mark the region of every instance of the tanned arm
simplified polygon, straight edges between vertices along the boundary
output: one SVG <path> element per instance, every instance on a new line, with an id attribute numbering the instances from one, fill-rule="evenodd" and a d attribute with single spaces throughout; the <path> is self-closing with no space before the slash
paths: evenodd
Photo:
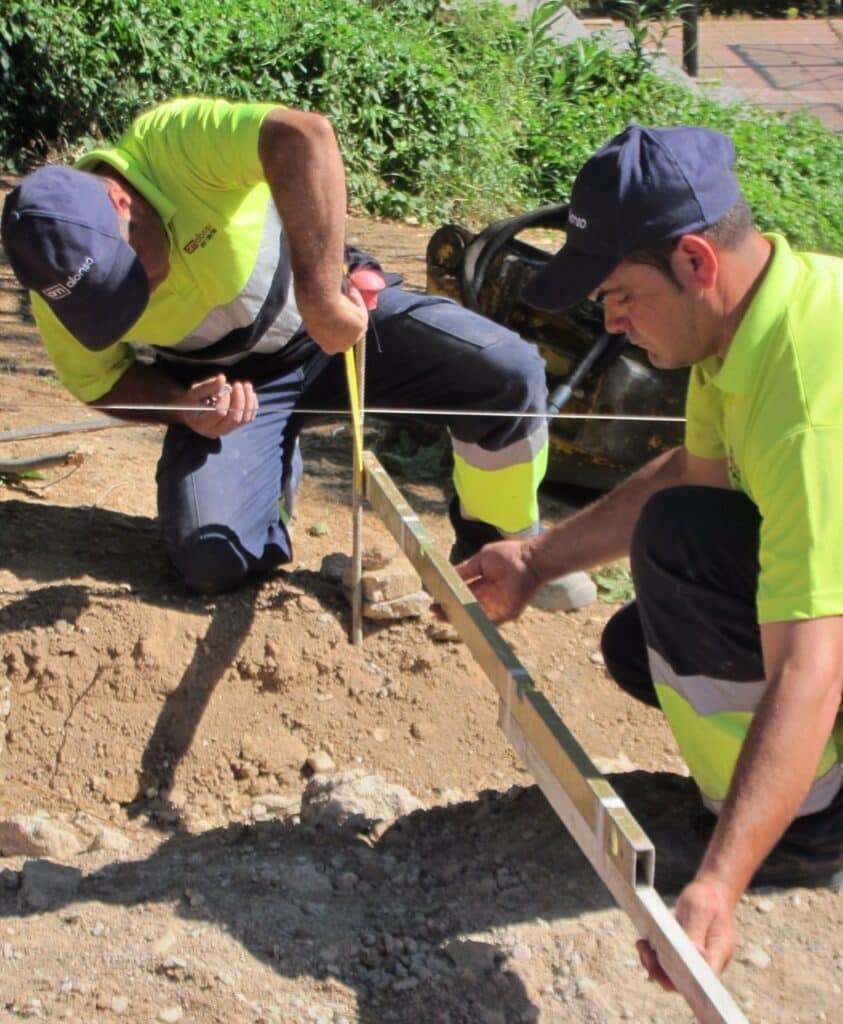
<path id="1" fill-rule="evenodd" d="M 504 622 L 519 616 L 537 588 L 545 582 L 571 572 L 605 564 L 628 553 L 631 535 L 643 505 L 651 495 L 664 488 L 684 484 L 729 487 L 725 460 L 705 460 L 694 456 L 681 446 L 657 457 L 635 472 L 625 481 L 594 503 L 556 525 L 553 529 L 522 541 L 504 541 L 488 545 L 472 558 L 456 567 L 460 576 L 467 581 L 484 610 L 494 622 Z"/>
<path id="2" fill-rule="evenodd" d="M 341 352 L 355 344 L 364 335 L 367 325 L 367 310 L 356 288 L 343 291 L 343 278 L 346 196 L 344 168 L 338 144 L 329 120 L 318 114 L 280 107 L 271 111 L 263 121 L 259 138 L 259 155 L 290 246 L 296 301 L 308 333 L 327 353 Z"/>
<path id="3" fill-rule="evenodd" d="M 93 409 L 109 405 L 153 405 L 155 410 L 108 410 L 110 415 L 123 419 L 157 423 L 180 424 L 205 437 L 214 438 L 224 436 L 244 423 L 251 422 L 257 413 L 258 401 L 251 383 L 244 381 L 228 382 L 224 374 L 219 374 L 188 387 L 181 386 L 167 374 L 156 368 L 136 362 L 122 375 L 109 392 L 95 402 L 89 403 Z M 166 406 L 196 406 L 197 412 L 176 409 L 168 410 Z"/>
<path id="4" fill-rule="evenodd" d="M 843 699 L 843 616 L 766 624 L 761 627 L 765 672 L 770 683 L 750 726 L 716 829 L 695 879 L 681 894 L 676 909 L 677 918 L 715 971 L 720 974 L 730 960 L 736 945 L 734 908 L 759 865 L 790 824 L 812 784 L 825 745 L 830 736 Z M 673 988 L 649 946 L 639 944 L 642 960 L 652 976 L 668 989 Z"/>

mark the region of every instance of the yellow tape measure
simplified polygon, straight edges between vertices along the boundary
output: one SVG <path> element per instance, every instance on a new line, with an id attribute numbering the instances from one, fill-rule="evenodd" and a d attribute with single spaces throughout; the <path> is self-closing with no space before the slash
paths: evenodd
<path id="1" fill-rule="evenodd" d="M 361 476 L 363 469 L 363 453 L 362 422 L 358 397 L 358 379 L 354 347 L 346 350 L 344 354 L 346 375 L 352 419 L 353 440 L 354 448 L 354 469 L 355 475 Z"/>

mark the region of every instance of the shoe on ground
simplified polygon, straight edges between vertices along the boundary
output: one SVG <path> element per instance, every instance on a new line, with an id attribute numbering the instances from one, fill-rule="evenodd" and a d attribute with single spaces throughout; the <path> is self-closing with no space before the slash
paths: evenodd
<path id="1" fill-rule="evenodd" d="M 820 825 L 816 838 L 811 836 L 813 822 L 807 819 L 797 819 L 759 867 L 752 879 L 749 888 L 789 888 L 793 887 L 843 889 L 843 842 L 832 838 L 840 833 L 832 829 L 826 834 Z M 716 816 L 707 809 L 701 807 L 694 816 L 693 827 L 695 834 L 707 843 L 710 839 L 717 821 Z"/>
<path id="2" fill-rule="evenodd" d="M 531 606 L 551 612 L 567 612 L 577 610 L 594 602 L 597 598 L 597 586 L 586 572 L 577 571 L 550 581 L 539 588 L 529 602 Z M 501 539 L 498 535 L 478 543 L 474 537 L 468 538 L 457 536 L 449 553 L 449 561 L 454 565 L 464 561 L 473 556 L 485 543 Z M 493 529 L 483 524 L 477 524 L 488 530 Z"/>
<path id="3" fill-rule="evenodd" d="M 554 612 L 560 611 L 565 612 L 574 611 L 593 603 L 597 598 L 597 587 L 587 572 L 577 571 L 550 581 L 539 588 L 531 598 L 530 605 L 543 610 Z"/>
<path id="4" fill-rule="evenodd" d="M 539 588 L 529 602 L 531 606 L 552 612 L 570 612 L 584 607 L 597 600 L 597 587 L 587 573 L 579 571 L 571 573 L 550 581 Z M 458 498 L 454 495 L 449 504 L 449 517 L 455 533 L 455 540 L 449 554 L 450 564 L 458 564 L 470 558 L 486 544 L 503 539 L 499 531 L 489 524 L 476 520 L 469 520 L 461 515 Z"/>

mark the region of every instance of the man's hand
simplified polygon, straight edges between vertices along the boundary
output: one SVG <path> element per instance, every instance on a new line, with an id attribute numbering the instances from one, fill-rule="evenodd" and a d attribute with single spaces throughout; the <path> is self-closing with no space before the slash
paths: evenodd
<path id="1" fill-rule="evenodd" d="M 338 354 L 352 347 L 364 337 L 368 326 L 368 311 L 363 298 L 357 288 L 349 284 L 346 295 L 339 291 L 333 296 L 306 297 L 297 289 L 296 293 L 297 303 L 305 328 L 312 339 L 328 354 Z"/>
<path id="2" fill-rule="evenodd" d="M 482 548 L 477 554 L 455 567 L 455 571 L 470 587 L 485 612 L 494 623 L 501 623 L 518 617 L 541 582 L 531 568 L 525 557 L 524 544 L 520 541 L 512 540 L 491 543 Z"/>
<path id="3" fill-rule="evenodd" d="M 212 439 L 221 437 L 254 420 L 258 409 L 258 398 L 251 383 L 242 381 L 228 382 L 224 374 L 219 374 L 211 378 L 193 384 L 186 394 L 185 405 L 196 405 L 198 412 L 182 412 L 182 423 L 201 436 Z"/>
<path id="4" fill-rule="evenodd" d="M 719 881 L 702 876 L 688 885 L 681 893 L 675 909 L 677 919 L 715 974 L 719 976 L 733 956 L 736 946 L 736 935 L 733 912 L 734 906 L 734 897 L 729 888 Z M 642 965 L 646 968 L 651 979 L 657 982 L 667 991 L 675 991 L 675 987 L 661 965 L 655 952 L 646 940 L 639 940 L 636 945 Z"/>

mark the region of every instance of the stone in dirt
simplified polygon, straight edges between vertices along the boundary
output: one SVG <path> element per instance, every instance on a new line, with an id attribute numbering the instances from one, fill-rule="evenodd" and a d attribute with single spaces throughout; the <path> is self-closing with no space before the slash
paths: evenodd
<path id="1" fill-rule="evenodd" d="M 543 585 L 532 597 L 530 603 L 534 607 L 548 611 L 573 611 L 593 603 L 597 598 L 597 588 L 590 576 L 584 572 L 576 572 L 558 578 Z"/>
<path id="2" fill-rule="evenodd" d="M 418 592 L 386 601 L 363 603 L 363 617 L 380 621 L 419 617 L 429 610 L 433 599 L 423 590 Z"/>
<path id="3" fill-rule="evenodd" d="M 737 958 L 739 962 L 759 970 L 766 970 L 771 966 L 772 960 L 769 954 L 761 947 L 755 944 L 747 944 L 743 950 L 739 951 Z"/>
<path id="4" fill-rule="evenodd" d="M 104 826 L 99 826 L 88 848 L 91 852 L 100 851 L 107 851 L 117 853 L 127 853 L 131 847 L 131 843 L 127 836 L 118 830 Z"/>
<path id="5" fill-rule="evenodd" d="M 349 556 L 341 552 L 329 554 L 323 557 L 320 569 L 320 577 L 328 582 L 335 583 L 339 583 L 343 580 L 343 575 L 347 567 L 351 565 L 351 560 Z"/>
<path id="6" fill-rule="evenodd" d="M 245 733 L 241 739 L 240 755 L 243 761 L 255 766 L 261 774 L 278 774 L 299 766 L 306 755 L 306 748 L 302 741 L 285 730 L 279 729 L 270 734 L 262 735 L 251 733 Z"/>
<path id="7" fill-rule="evenodd" d="M 457 630 L 449 621 L 436 621 L 427 626 L 427 634 L 430 639 L 438 643 L 451 642 L 460 642 L 461 639 Z"/>
<path id="8" fill-rule="evenodd" d="M 313 778 L 305 789 L 302 800 L 301 819 L 303 823 L 331 828 L 355 827 L 361 829 L 368 828 L 376 822 L 391 821 L 425 807 L 420 801 L 402 786 L 390 783 L 379 776 L 361 769 Z"/>
<path id="9" fill-rule="evenodd" d="M 314 774 L 323 774 L 332 772 L 336 767 L 332 759 L 328 753 L 322 750 L 318 750 L 307 757 L 306 764 L 307 769 Z"/>
<path id="10" fill-rule="evenodd" d="M 486 942 L 475 940 L 454 940 L 445 947 L 445 952 L 457 968 L 479 973 L 494 970 L 498 958 L 504 957 L 501 949 L 495 945 Z"/>
<path id="11" fill-rule="evenodd" d="M 299 794 L 265 793 L 260 796 L 259 803 L 264 807 L 266 812 L 271 815 L 280 817 L 288 815 L 297 814 L 299 810 L 301 799 Z"/>
<path id="12" fill-rule="evenodd" d="M 84 844 L 79 836 L 70 826 L 41 815 L 18 815 L 0 822 L 0 856 L 24 856 L 49 857 L 59 860 L 69 859 L 81 852 L 84 848 Z"/>
<path id="13" fill-rule="evenodd" d="M 376 570 L 384 568 L 387 565 L 396 557 L 397 549 L 383 544 L 373 544 L 363 549 L 361 556 L 362 568 L 365 570 Z"/>
<path id="14" fill-rule="evenodd" d="M 361 577 L 364 617 L 375 620 L 390 620 L 417 617 L 427 611 L 432 600 L 421 588 L 421 582 L 417 573 L 410 567 L 394 567 L 387 569 L 383 566 L 365 571 Z M 351 603 L 353 594 L 353 571 L 350 561 L 343 571 L 342 582 L 346 599 Z"/>
<path id="15" fill-rule="evenodd" d="M 284 887 L 298 898 L 310 901 L 322 902 L 330 899 L 333 895 L 334 890 L 332 881 L 326 873 L 321 871 L 310 860 L 301 862 L 289 864 L 283 873 L 282 880 Z"/>
<path id="16" fill-rule="evenodd" d="M 413 593 L 420 589 L 420 578 L 414 571 L 391 568 L 364 573 L 361 579 L 362 592 L 364 600 L 370 602 L 380 602 L 387 601 Z M 350 564 L 343 573 L 342 582 L 347 589 L 353 585 L 353 573 Z"/>
<path id="17" fill-rule="evenodd" d="M 8 890 L 15 890 L 19 888 L 21 880 L 20 872 L 5 868 L 0 871 L 0 888 Z"/>

